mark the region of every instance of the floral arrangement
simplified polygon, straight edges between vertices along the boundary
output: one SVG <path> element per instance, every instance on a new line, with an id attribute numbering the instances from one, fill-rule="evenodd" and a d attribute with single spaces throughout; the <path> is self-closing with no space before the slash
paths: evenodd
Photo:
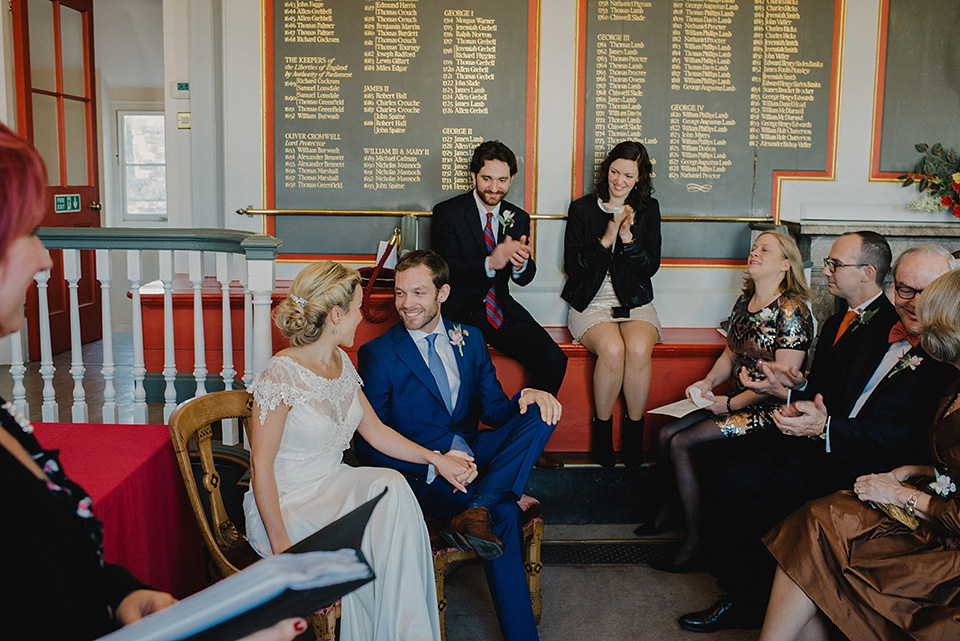
<path id="1" fill-rule="evenodd" d="M 957 490 L 956 485 L 948 475 L 942 474 L 934 467 L 935 476 L 935 480 L 929 484 L 929 488 L 938 494 L 944 497 Z"/>
<path id="2" fill-rule="evenodd" d="M 776 312 L 772 309 L 768 308 L 764 308 L 750 317 L 750 319 L 753 323 L 764 326 L 769 322 L 776 319 Z"/>
<path id="3" fill-rule="evenodd" d="M 908 368 L 911 370 L 915 370 L 922 363 L 923 359 L 922 357 L 916 355 L 912 355 L 908 352 L 901 357 L 894 367 L 888 374 L 886 378 L 891 378 L 900 372 Z"/>
<path id="4" fill-rule="evenodd" d="M 873 309 L 871 310 L 858 311 L 856 317 L 851 324 L 850 329 L 851 332 L 855 331 L 861 326 L 867 324 L 876 313 L 878 309 Z"/>
<path id="5" fill-rule="evenodd" d="M 460 356 L 463 357 L 463 347 L 465 342 L 464 337 L 469 336 L 469 332 L 462 328 L 461 324 L 455 324 L 452 329 L 448 330 L 451 345 L 460 349 L 459 350 Z"/>
<path id="6" fill-rule="evenodd" d="M 514 222 L 514 212 L 510 210 L 504 210 L 503 213 L 498 216 L 498 220 L 500 224 L 503 229 L 507 229 L 513 226 Z"/>
<path id="7" fill-rule="evenodd" d="M 924 143 L 917 143 L 914 148 L 923 155 L 912 171 L 897 177 L 905 187 L 915 183 L 919 192 L 927 194 L 909 204 L 908 208 L 915 211 L 937 211 L 946 207 L 954 217 L 960 218 L 960 154 L 953 148 L 946 148 L 939 142 L 931 147 Z"/>

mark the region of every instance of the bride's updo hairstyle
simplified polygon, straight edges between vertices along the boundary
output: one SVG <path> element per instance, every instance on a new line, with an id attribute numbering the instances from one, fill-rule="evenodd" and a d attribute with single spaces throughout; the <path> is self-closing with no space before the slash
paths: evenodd
<path id="1" fill-rule="evenodd" d="M 356 288 L 360 282 L 360 276 L 358 272 L 337 262 L 325 260 L 310 264 L 299 273 L 291 285 L 288 296 L 279 303 L 274 311 L 274 321 L 283 336 L 288 339 L 292 346 L 303 346 L 315 342 L 321 335 L 326 317 L 335 306 L 339 306 L 345 311 L 349 310 Z"/>

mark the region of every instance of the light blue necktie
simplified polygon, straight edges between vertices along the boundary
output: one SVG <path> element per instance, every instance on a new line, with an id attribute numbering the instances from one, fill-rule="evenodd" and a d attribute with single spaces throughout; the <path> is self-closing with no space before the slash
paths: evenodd
<path id="1" fill-rule="evenodd" d="M 440 336 L 434 333 L 425 337 L 427 346 L 428 366 L 437 384 L 447 409 L 451 416 L 453 411 L 452 398 L 449 382 L 445 368 L 436 350 L 434 340 Z"/>

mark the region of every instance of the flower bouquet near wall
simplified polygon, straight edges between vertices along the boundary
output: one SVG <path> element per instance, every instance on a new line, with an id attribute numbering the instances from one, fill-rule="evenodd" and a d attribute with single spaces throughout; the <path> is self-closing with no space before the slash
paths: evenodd
<path id="1" fill-rule="evenodd" d="M 960 218 L 960 154 L 953 148 L 946 148 L 939 142 L 931 147 L 924 143 L 915 144 L 915 149 L 923 155 L 912 171 L 897 177 L 906 186 L 916 183 L 919 192 L 927 194 L 907 205 L 909 209 L 916 211 L 938 211 L 946 207 L 954 217 Z"/>

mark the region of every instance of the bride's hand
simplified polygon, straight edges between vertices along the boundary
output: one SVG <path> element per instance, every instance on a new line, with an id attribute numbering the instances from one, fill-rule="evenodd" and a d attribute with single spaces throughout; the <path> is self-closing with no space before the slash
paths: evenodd
<path id="1" fill-rule="evenodd" d="M 466 493 L 466 486 L 476 478 L 478 473 L 472 457 L 464 452 L 456 450 L 451 450 L 438 458 L 434 465 L 439 475 L 449 482 L 457 490 Z"/>

